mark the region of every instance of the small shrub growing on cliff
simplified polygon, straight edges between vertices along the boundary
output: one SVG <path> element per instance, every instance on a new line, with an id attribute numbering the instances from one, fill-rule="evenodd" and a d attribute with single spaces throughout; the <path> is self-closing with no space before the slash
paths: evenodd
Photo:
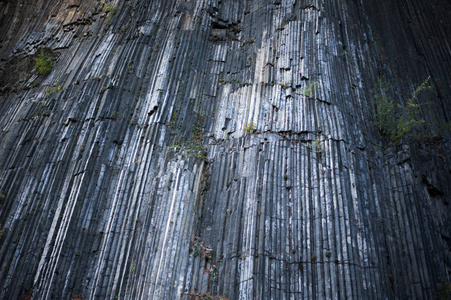
<path id="1" fill-rule="evenodd" d="M 313 95 L 315 88 L 319 86 L 319 84 L 318 82 L 314 82 L 312 83 L 301 90 L 301 95 L 305 96 L 306 97 L 311 97 Z"/>
<path id="2" fill-rule="evenodd" d="M 321 141 L 321 135 L 318 135 L 318 136 L 312 144 L 309 145 L 314 149 L 316 153 L 320 153 L 322 152 Z"/>
<path id="3" fill-rule="evenodd" d="M 106 13 L 110 13 L 114 15 L 116 12 L 118 8 L 117 5 L 115 5 L 111 3 L 104 3 L 102 10 L 106 12 Z"/>
<path id="4" fill-rule="evenodd" d="M 104 3 L 102 10 L 107 14 L 111 14 L 109 15 L 114 16 L 118 8 L 118 6 L 114 4 L 110 3 Z M 109 25 L 112 23 L 112 20 L 110 16 L 107 20 L 106 18 L 106 24 Z"/>
<path id="5" fill-rule="evenodd" d="M 246 133 L 251 134 L 255 133 L 256 131 L 256 127 L 253 121 L 252 121 L 249 123 L 244 124 L 243 129 Z"/>
<path id="6" fill-rule="evenodd" d="M 204 147 L 203 144 L 203 132 L 201 124 L 202 124 L 203 116 L 201 116 L 201 117 L 196 124 L 196 126 L 193 131 L 191 140 L 187 145 L 188 149 L 192 151 L 194 156 L 197 158 L 205 159 L 207 156 L 207 152 Z"/>
<path id="7" fill-rule="evenodd" d="M 432 87 L 428 85 L 429 77 L 413 92 L 411 97 L 406 102 L 405 107 L 399 104 L 395 105 L 393 101 L 388 95 L 389 88 L 388 83 L 384 78 L 380 77 L 378 80 L 377 93 L 375 93 L 372 99 L 373 109 L 373 114 L 375 118 L 374 123 L 382 133 L 390 138 L 393 142 L 399 142 L 405 138 L 419 138 L 421 135 L 421 130 L 425 121 L 425 120 L 421 118 L 421 106 L 425 104 L 416 104 L 419 94 L 432 88 Z"/>
<path id="8" fill-rule="evenodd" d="M 51 58 L 45 54 L 43 50 L 41 48 L 40 54 L 39 52 L 38 56 L 35 60 L 35 68 L 39 74 L 44 75 L 46 75 L 50 73 L 52 69 L 53 65 L 53 62 Z"/>
<path id="9" fill-rule="evenodd" d="M 51 95 L 61 90 L 61 86 L 59 85 L 60 86 L 56 86 L 50 87 L 45 90 L 45 95 L 47 99 L 50 95 Z"/>

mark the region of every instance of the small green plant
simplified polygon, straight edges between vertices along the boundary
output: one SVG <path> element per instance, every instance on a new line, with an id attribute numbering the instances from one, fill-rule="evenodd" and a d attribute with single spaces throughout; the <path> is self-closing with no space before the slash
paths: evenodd
<path id="1" fill-rule="evenodd" d="M 53 94 L 61 90 L 61 86 L 56 86 L 58 87 L 52 86 L 54 87 L 50 87 L 45 90 L 45 96 L 48 97 Z"/>
<path id="2" fill-rule="evenodd" d="M 118 6 L 112 3 L 104 3 L 102 10 L 107 14 L 111 14 L 109 15 L 114 16 L 118 8 Z M 112 23 L 112 17 L 108 17 L 106 20 L 106 24 L 109 25 Z"/>
<path id="3" fill-rule="evenodd" d="M 407 100 L 405 108 L 398 104 L 398 108 L 403 112 L 400 119 L 398 123 L 398 135 L 405 136 L 421 127 L 425 122 L 425 120 L 420 118 L 422 104 L 416 104 L 418 96 L 421 92 L 426 91 L 432 89 L 432 86 L 428 86 L 428 82 L 430 78 L 429 76 L 412 94 L 412 97 Z"/>
<path id="4" fill-rule="evenodd" d="M 199 256 L 199 251 L 197 247 L 192 247 L 193 256 L 195 257 Z"/>
<path id="5" fill-rule="evenodd" d="M 104 3 L 102 10 L 113 15 L 115 14 L 118 8 L 117 5 L 110 3 Z"/>
<path id="6" fill-rule="evenodd" d="M 195 127 L 192 132 L 191 141 L 187 143 L 187 148 L 192 151 L 194 157 L 204 159 L 207 157 L 207 152 L 204 147 L 203 144 L 203 138 L 202 121 L 204 117 L 205 116 L 201 116 L 197 122 Z"/>
<path id="7" fill-rule="evenodd" d="M 205 183 L 205 185 L 203 191 L 204 192 L 206 192 L 210 189 L 211 185 L 209 181 L 208 182 L 208 178 Z"/>
<path id="8" fill-rule="evenodd" d="M 321 134 L 317 136 L 317 137 L 310 146 L 314 149 L 316 153 L 320 153 L 322 152 L 321 141 Z"/>
<path id="9" fill-rule="evenodd" d="M 53 62 L 51 58 L 45 54 L 43 49 L 42 48 L 40 52 L 37 57 L 36 59 L 35 57 L 35 68 L 38 73 L 42 75 L 46 75 L 50 73 L 52 69 L 53 65 Z"/>
<path id="10" fill-rule="evenodd" d="M 388 96 L 389 84 L 382 76 L 378 78 L 377 88 L 372 99 L 373 108 L 374 124 L 379 130 L 383 134 L 389 137 L 389 139 L 396 143 L 400 142 L 402 139 L 417 138 L 422 136 L 422 131 L 425 120 L 421 118 L 421 106 L 426 104 L 416 104 L 419 94 L 432 88 L 432 87 L 428 85 L 429 77 L 413 92 L 411 97 L 406 102 L 405 107 L 399 104 L 395 105 L 392 99 Z"/>
<path id="11" fill-rule="evenodd" d="M 255 133 L 256 131 L 256 126 L 252 120 L 250 123 L 245 123 L 243 127 L 243 129 L 246 133 L 251 134 Z"/>
<path id="12" fill-rule="evenodd" d="M 318 82 L 313 82 L 313 83 L 307 86 L 303 89 L 301 91 L 301 95 L 305 96 L 306 97 L 311 97 L 313 94 L 316 87 L 320 85 L 319 84 Z"/>
<path id="13" fill-rule="evenodd" d="M 397 122 L 395 118 L 395 106 L 392 99 L 387 95 L 389 87 L 387 82 L 385 78 L 379 76 L 376 90 L 372 99 L 373 109 L 373 114 L 375 118 L 374 125 L 383 133 L 387 135 L 391 138 L 395 138 L 397 130 Z"/>

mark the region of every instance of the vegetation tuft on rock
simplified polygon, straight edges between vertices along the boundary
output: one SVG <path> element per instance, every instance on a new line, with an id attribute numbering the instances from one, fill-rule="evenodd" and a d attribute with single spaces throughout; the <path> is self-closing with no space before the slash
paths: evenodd
<path id="1" fill-rule="evenodd" d="M 38 56 L 35 60 L 35 68 L 38 73 L 42 75 L 46 75 L 50 73 L 52 69 L 53 65 L 53 62 L 51 58 L 43 52 L 45 51 L 41 49 L 40 54 L 39 52 Z"/>

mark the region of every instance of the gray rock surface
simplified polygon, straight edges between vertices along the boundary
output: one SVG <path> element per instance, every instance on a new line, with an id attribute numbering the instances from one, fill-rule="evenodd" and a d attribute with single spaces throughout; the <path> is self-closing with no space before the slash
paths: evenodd
<path id="1" fill-rule="evenodd" d="M 248 0 L 121 0 L 108 2 L 91 0 L 2 0 L 0 10 L 0 299 L 207 299 L 207 295 L 235 299 L 434 299 L 451 279 L 451 152 L 449 131 L 440 131 L 436 128 L 451 121 L 451 4 L 445 0 L 354 1 Z M 404 104 L 415 89 L 430 75 L 431 91 L 420 94 L 422 114 L 434 138 L 391 142 L 372 124 L 371 102 L 380 75 L 390 83 L 389 93 L 396 103 Z M 49 75 L 40 75 L 33 67 L 41 48 L 54 62 Z"/>

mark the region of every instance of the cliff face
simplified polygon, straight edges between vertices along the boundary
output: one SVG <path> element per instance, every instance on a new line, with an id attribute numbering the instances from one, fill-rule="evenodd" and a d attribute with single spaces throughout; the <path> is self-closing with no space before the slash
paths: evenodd
<path id="1" fill-rule="evenodd" d="M 442 129 L 451 119 L 450 3 L 446 0 L 352 1 L 199 0 L 119 1 L 107 3 L 92 0 L 0 1 L 0 129 L 0 299 L 71 299 L 80 296 L 84 299 L 183 299 L 209 292 L 232 299 L 345 299 L 431 299 L 450 282 L 451 256 L 451 165 L 450 132 Z M 430 138 L 390 140 L 375 127 L 372 98 L 382 91 L 397 104 L 406 105 L 413 92 L 428 77 L 432 89 L 417 96 Z M 54 62 L 50 74 L 40 74 L 34 67 L 40 53 Z M 377 85 L 378 78 L 386 78 L 386 90 Z"/>

